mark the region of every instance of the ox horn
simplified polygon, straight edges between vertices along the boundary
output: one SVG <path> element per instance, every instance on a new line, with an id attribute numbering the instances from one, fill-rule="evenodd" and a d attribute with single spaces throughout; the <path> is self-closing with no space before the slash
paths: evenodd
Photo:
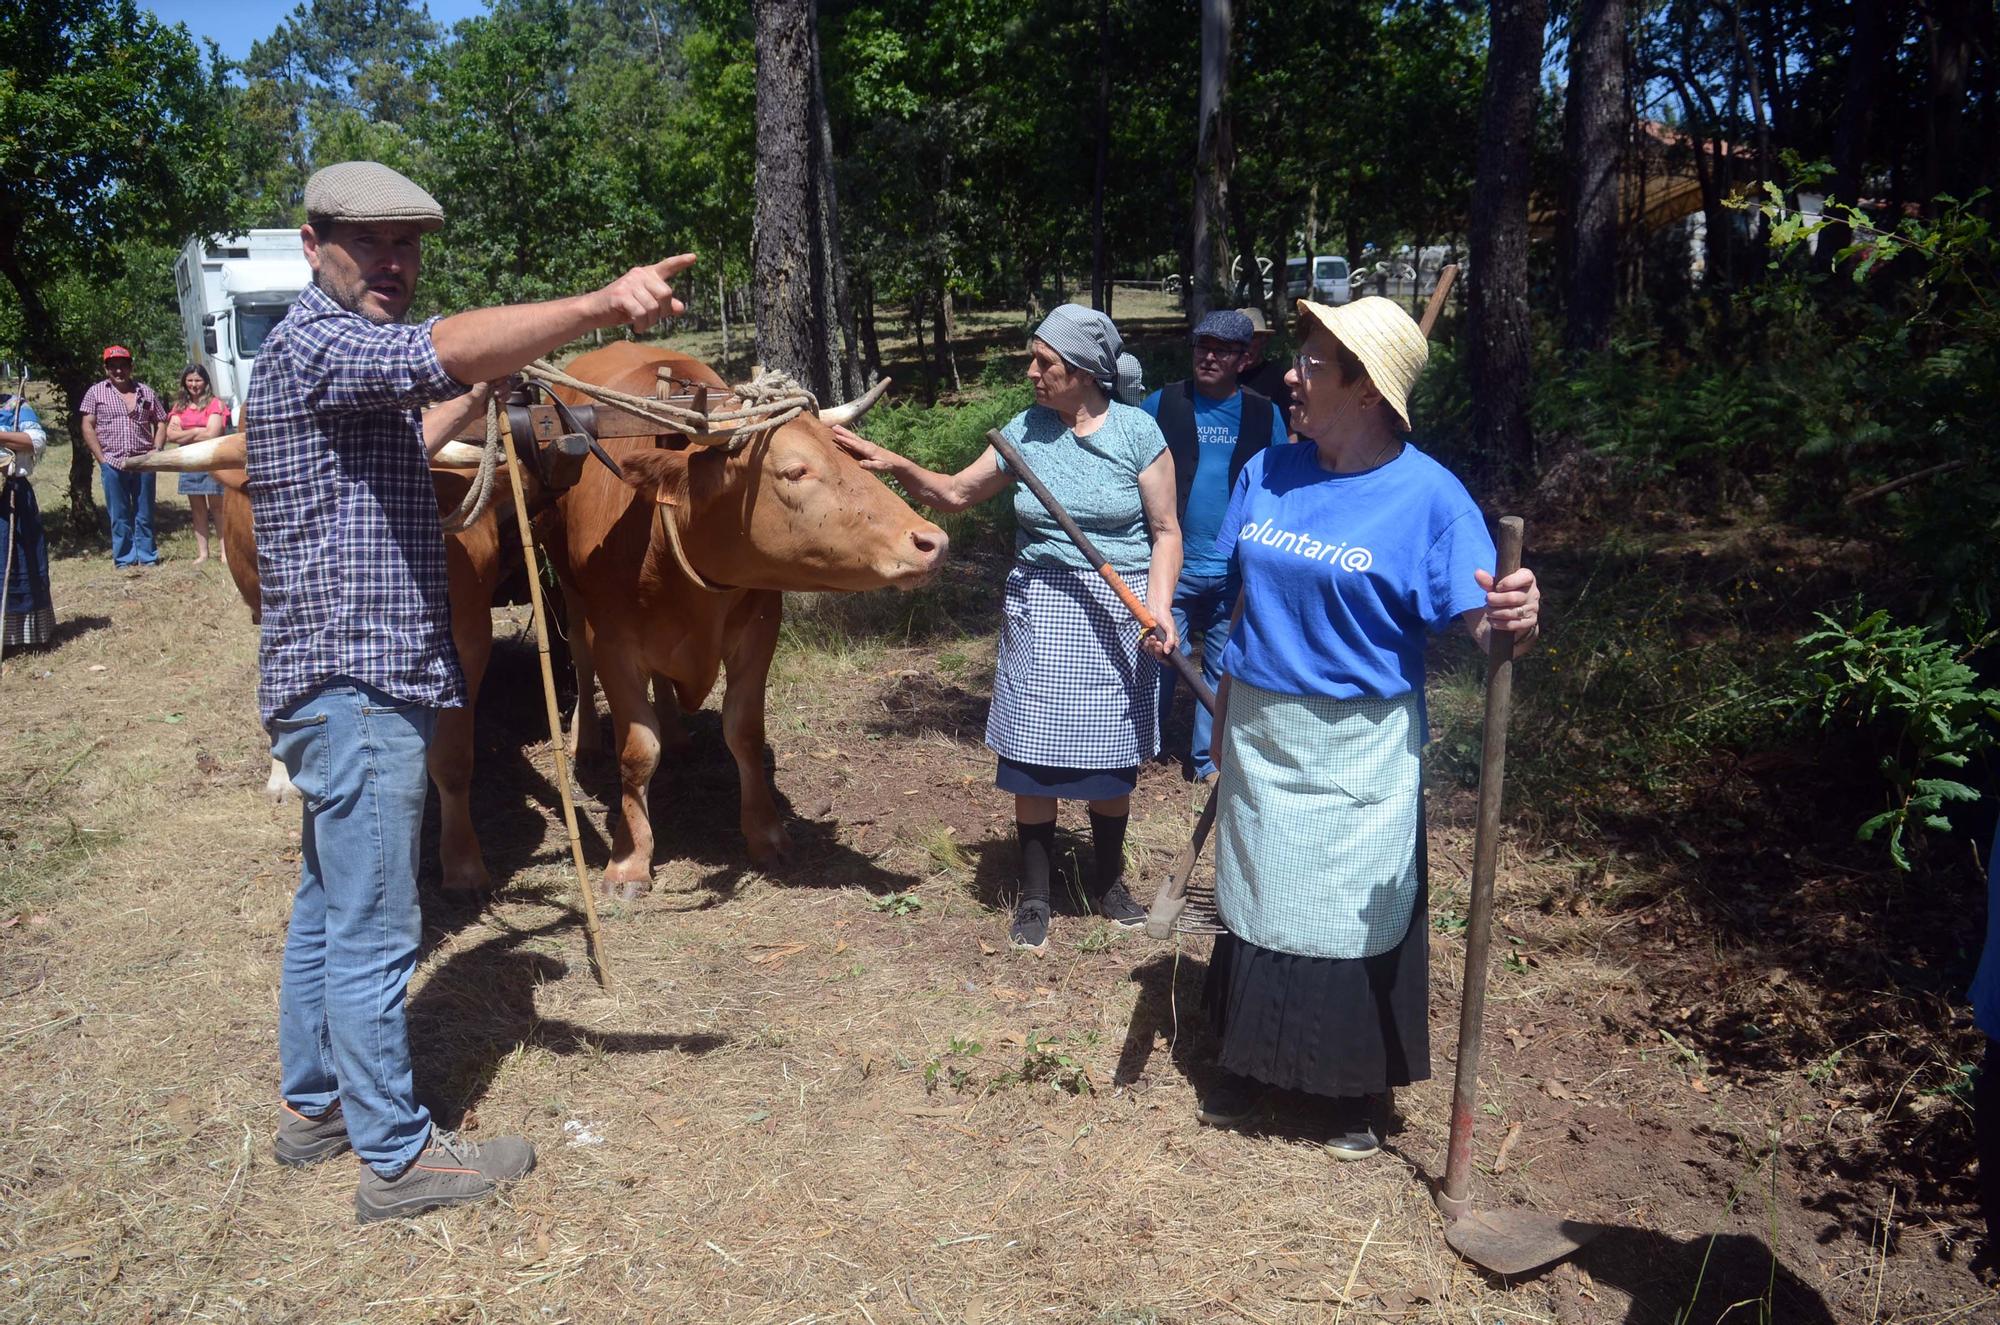
<path id="1" fill-rule="evenodd" d="M 830 426 L 852 426 L 878 402 L 891 384 L 892 379 L 885 377 L 863 395 L 845 404 L 824 409 L 819 412 L 820 420 Z"/>
<path id="2" fill-rule="evenodd" d="M 125 461 L 125 468 L 155 472 L 210 472 L 221 469 L 243 468 L 246 464 L 245 435 L 239 432 L 224 435 L 213 439 L 150 452 Z"/>
<path id="3" fill-rule="evenodd" d="M 482 463 L 484 446 L 461 441 L 447 441 L 440 446 L 429 462 L 432 468 L 456 470 L 478 469 Z M 500 462 L 505 463 L 504 454 Z"/>

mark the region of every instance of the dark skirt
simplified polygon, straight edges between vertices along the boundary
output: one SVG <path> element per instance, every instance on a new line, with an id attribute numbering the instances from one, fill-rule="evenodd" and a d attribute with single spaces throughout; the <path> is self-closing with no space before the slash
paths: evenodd
<path id="1" fill-rule="evenodd" d="M 1030 764 L 1000 756 L 994 782 L 1000 790 L 1017 795 L 1098 801 L 1114 799 L 1131 794 L 1137 785 L 1137 766 L 1118 769 L 1079 769 Z"/>
<path id="2" fill-rule="evenodd" d="M 1402 940 L 1392 949 L 1369 958 L 1339 959 L 1300 956 L 1273 951 L 1225 933 L 1216 939 L 1204 993 L 1211 1027 L 1219 1043 L 1218 1062 L 1225 1069 L 1275 1087 L 1337 1098 L 1374 1094 L 1428 1079 L 1428 906 L 1419 849 L 1420 883 L 1411 921 Z"/>
<path id="3" fill-rule="evenodd" d="M 0 635 L 7 648 L 47 644 L 53 636 L 55 621 L 52 604 L 47 540 L 34 489 L 26 479 L 11 477 L 0 482 L 0 542 L 8 559 L 5 575 L 5 602 L 0 604 Z"/>

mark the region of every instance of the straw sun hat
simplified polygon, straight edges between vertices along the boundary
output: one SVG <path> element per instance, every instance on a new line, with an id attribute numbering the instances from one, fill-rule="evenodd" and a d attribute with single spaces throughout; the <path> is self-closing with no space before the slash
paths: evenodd
<path id="1" fill-rule="evenodd" d="M 1357 357 L 1371 382 L 1394 411 L 1406 432 L 1411 429 L 1407 398 L 1428 359 L 1428 343 L 1419 326 L 1398 302 L 1384 297 L 1370 296 L 1336 307 L 1302 299 L 1297 301 L 1298 312 L 1323 328 Z"/>

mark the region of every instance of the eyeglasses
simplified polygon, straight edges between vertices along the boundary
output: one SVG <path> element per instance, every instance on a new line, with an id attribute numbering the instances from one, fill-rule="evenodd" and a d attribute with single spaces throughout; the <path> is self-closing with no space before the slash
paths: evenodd
<path id="1" fill-rule="evenodd" d="M 1327 368 L 1333 364 L 1332 359 L 1301 353 L 1294 358 L 1294 367 L 1301 384 L 1309 384 L 1314 374 Z"/>
<path id="2" fill-rule="evenodd" d="M 1195 342 L 1193 349 L 1194 359 L 1237 357 L 1242 353 L 1245 347 L 1235 344 L 1208 342 Z"/>

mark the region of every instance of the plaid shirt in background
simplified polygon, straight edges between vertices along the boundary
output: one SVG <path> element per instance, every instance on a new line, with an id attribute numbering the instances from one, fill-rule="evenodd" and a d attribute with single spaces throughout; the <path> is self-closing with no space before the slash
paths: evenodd
<path id="1" fill-rule="evenodd" d="M 431 325 L 376 324 L 339 306 L 316 286 L 308 286 L 259 351 L 246 405 L 248 490 L 252 499 L 261 586 L 260 710 L 265 723 L 334 677 L 355 678 L 402 700 L 437 708 L 462 707 L 467 697 L 451 634 L 444 542 L 435 492 L 424 451 L 418 406 L 463 394 L 466 388 L 444 372 L 431 341 Z"/>
<path id="2" fill-rule="evenodd" d="M 155 450 L 155 428 L 168 416 L 156 394 L 146 384 L 134 382 L 134 403 L 128 408 L 118 388 L 108 380 L 100 380 L 87 391 L 79 407 L 79 413 L 93 418 L 100 448 L 106 460 L 115 465 Z"/>

